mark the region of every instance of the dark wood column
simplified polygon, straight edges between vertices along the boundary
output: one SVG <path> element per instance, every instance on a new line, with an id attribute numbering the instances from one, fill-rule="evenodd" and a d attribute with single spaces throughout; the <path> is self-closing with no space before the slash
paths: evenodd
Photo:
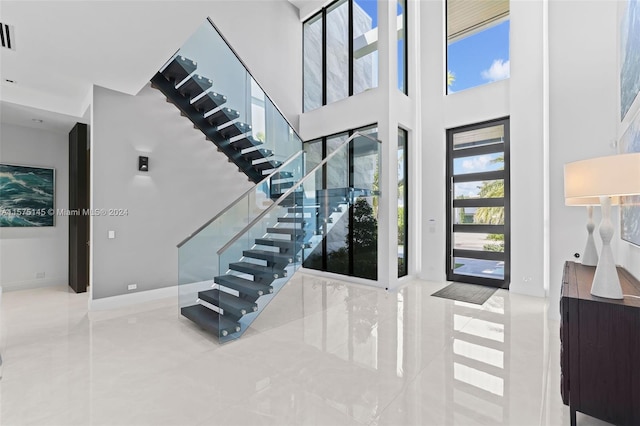
<path id="1" fill-rule="evenodd" d="M 71 213 L 69 217 L 69 286 L 77 293 L 86 292 L 89 281 L 89 224 L 90 216 L 82 213 L 89 208 L 90 192 L 89 175 L 88 126 L 78 122 L 69 133 L 69 209 Z"/>

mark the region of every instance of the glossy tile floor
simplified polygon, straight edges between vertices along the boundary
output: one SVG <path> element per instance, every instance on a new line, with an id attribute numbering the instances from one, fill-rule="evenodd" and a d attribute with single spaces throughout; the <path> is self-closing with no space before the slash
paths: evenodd
<path id="1" fill-rule="evenodd" d="M 5 293 L 2 300 L 0 347 L 4 362 L 0 387 L 0 425 L 473 425 L 569 425 L 569 412 L 560 400 L 558 323 L 547 321 L 546 300 L 499 291 L 482 307 L 429 296 L 445 284 L 413 281 L 394 293 L 296 274 L 240 341 L 220 345 L 179 314 L 176 300 L 157 301 L 117 310 L 87 313 L 87 296 L 70 293 L 66 288 L 47 288 Z M 579 414 L 578 425 L 605 424 Z"/>

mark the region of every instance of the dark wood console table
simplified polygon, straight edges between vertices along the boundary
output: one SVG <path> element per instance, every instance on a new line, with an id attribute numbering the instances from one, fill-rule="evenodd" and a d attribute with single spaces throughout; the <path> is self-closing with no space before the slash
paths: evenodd
<path id="1" fill-rule="evenodd" d="M 640 425 L 640 299 L 626 296 L 622 301 L 591 296 L 590 291 L 595 268 L 572 262 L 565 263 L 560 304 L 561 318 L 560 332 L 561 346 L 561 393 L 564 404 L 569 405 L 571 412 L 571 426 L 576 425 L 576 411 L 619 425 Z M 622 268 L 617 269 L 624 295 L 640 296 L 640 282 Z"/>

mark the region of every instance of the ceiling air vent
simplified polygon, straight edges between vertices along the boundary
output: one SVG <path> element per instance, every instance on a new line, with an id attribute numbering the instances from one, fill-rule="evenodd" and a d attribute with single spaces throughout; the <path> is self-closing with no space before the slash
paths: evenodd
<path id="1" fill-rule="evenodd" d="M 15 47 L 14 26 L 10 25 L 0 22 L 0 41 L 3 48 L 7 48 L 15 51 Z"/>

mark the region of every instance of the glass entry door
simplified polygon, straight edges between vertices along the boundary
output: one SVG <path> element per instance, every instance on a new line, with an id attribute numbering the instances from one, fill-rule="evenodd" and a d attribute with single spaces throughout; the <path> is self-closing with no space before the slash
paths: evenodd
<path id="1" fill-rule="evenodd" d="M 447 173 L 448 177 L 447 204 L 447 280 L 508 288 L 510 275 L 509 186 L 509 119 L 507 118 L 447 130 Z"/>

